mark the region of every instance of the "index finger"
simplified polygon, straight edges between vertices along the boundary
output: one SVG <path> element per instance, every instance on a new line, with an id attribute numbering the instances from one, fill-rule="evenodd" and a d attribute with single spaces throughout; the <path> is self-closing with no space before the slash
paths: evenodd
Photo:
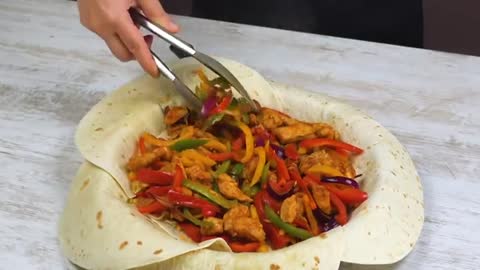
<path id="1" fill-rule="evenodd" d="M 128 13 L 117 24 L 116 32 L 128 49 L 135 57 L 145 71 L 155 77 L 158 76 L 159 72 L 148 46 L 144 39 L 142 34 L 138 28 L 135 25 L 130 17 Z"/>

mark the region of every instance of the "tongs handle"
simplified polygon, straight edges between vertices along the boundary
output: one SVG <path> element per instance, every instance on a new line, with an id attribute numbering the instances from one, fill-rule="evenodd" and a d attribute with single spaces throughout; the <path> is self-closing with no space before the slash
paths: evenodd
<path id="1" fill-rule="evenodd" d="M 139 11 L 134 8 L 129 8 L 129 12 L 134 22 L 139 24 L 157 36 L 161 38 L 187 54 L 189 56 L 193 56 L 196 52 L 192 45 L 169 33 L 162 27 L 152 22 L 147 18 L 140 13 Z"/>

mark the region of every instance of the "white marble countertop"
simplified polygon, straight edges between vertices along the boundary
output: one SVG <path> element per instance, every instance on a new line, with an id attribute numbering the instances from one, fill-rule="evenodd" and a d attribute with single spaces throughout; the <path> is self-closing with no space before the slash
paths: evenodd
<path id="1" fill-rule="evenodd" d="M 183 29 L 181 36 L 207 53 L 231 58 L 253 67 L 269 79 L 337 97 L 364 110 L 394 133 L 410 152 L 416 164 L 424 185 L 426 217 L 425 225 L 417 246 L 407 258 L 395 265 L 371 267 L 367 266 L 342 265 L 342 269 L 450 269 L 473 270 L 480 267 L 480 58 L 385 45 L 189 18 L 176 17 Z M 79 24 L 75 3 L 63 0 L 2 0 L 0 4 L 0 160 L 2 166 L 0 173 L 0 269 L 61 269 L 66 268 L 57 244 L 57 222 L 62 209 L 70 182 L 82 160 L 73 143 L 74 130 L 81 117 L 109 91 L 139 75 L 141 71 L 136 63 L 122 64 L 112 57 L 103 42 Z M 161 55 L 172 58 L 160 41 L 157 46 Z"/>

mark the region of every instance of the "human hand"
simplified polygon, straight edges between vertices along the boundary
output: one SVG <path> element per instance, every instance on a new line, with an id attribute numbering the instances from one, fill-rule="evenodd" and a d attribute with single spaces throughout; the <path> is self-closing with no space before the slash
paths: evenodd
<path id="1" fill-rule="evenodd" d="M 78 7 L 80 15 L 80 21 L 85 27 L 99 35 L 107 44 L 112 53 L 120 60 L 125 62 L 135 59 L 138 61 L 144 70 L 153 76 L 158 76 L 159 72 L 149 50 L 152 43 L 153 37 L 150 35 L 143 36 L 139 29 L 134 23 L 131 18 L 128 11 L 129 7 L 136 7 L 143 11 L 144 15 L 151 20 L 163 26 L 166 30 L 174 33 L 178 32 L 179 28 L 165 11 L 158 0 L 78 0 Z"/>

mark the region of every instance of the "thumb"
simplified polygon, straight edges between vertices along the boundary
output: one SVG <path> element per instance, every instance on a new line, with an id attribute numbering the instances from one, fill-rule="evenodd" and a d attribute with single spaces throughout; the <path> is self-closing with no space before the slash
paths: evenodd
<path id="1" fill-rule="evenodd" d="M 179 26 L 173 22 L 169 15 L 165 11 L 159 1 L 160 0 L 138 0 L 138 4 L 143 12 L 149 19 L 167 29 L 167 31 L 175 33 L 179 31 Z"/>

